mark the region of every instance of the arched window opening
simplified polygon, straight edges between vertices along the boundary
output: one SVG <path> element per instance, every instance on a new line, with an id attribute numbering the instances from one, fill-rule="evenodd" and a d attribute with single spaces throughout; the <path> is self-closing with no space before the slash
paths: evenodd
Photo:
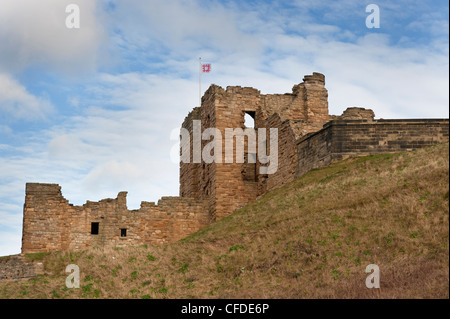
<path id="1" fill-rule="evenodd" d="M 255 118 L 255 112 L 246 111 L 244 117 L 244 126 L 247 128 L 255 128 L 255 121 L 254 116 Z"/>

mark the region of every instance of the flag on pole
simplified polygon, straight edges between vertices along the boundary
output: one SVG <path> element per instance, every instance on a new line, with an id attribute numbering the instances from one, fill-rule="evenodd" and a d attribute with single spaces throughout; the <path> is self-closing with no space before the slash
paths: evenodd
<path id="1" fill-rule="evenodd" d="M 203 73 L 207 73 L 211 71 L 211 64 L 202 64 L 202 71 Z"/>
<path id="2" fill-rule="evenodd" d="M 203 73 L 207 73 L 211 72 L 211 64 L 207 63 L 208 64 L 203 64 L 201 60 L 201 58 L 199 58 L 199 64 L 200 68 L 199 73 L 199 104 L 201 107 L 201 74 Z"/>

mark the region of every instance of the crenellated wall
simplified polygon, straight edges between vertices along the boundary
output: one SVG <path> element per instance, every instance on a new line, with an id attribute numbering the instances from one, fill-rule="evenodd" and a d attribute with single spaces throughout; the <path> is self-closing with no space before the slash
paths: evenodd
<path id="1" fill-rule="evenodd" d="M 95 246 L 113 246 L 169 243 L 185 237 L 204 227 L 209 223 L 207 209 L 208 201 L 177 197 L 162 197 L 157 204 L 143 201 L 139 210 L 128 210 L 126 203 L 126 192 L 122 192 L 114 199 L 105 199 L 98 202 L 89 201 L 82 206 L 75 206 L 69 203 L 62 195 L 60 186 L 56 184 L 49 184 L 27 183 L 26 188 L 26 195 L 24 208 L 22 253 L 47 252 L 61 250 L 80 250 Z M 98 234 L 92 234 L 92 223 L 98 223 Z"/>

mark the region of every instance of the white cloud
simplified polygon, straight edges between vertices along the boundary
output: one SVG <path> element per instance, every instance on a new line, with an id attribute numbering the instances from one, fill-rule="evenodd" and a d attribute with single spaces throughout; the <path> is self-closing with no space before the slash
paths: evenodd
<path id="1" fill-rule="evenodd" d="M 66 161 L 79 161 L 84 157 L 88 156 L 94 152 L 95 150 L 94 146 L 87 145 L 87 144 L 82 142 L 78 136 L 74 132 L 69 134 L 63 134 L 55 136 L 48 144 L 48 155 L 49 159 L 61 160 Z"/>
<path id="2" fill-rule="evenodd" d="M 6 74 L 0 73 L 0 111 L 3 113 L 8 114 L 10 118 L 29 120 L 45 119 L 49 113 L 53 111 L 53 107 L 47 99 L 41 97 L 37 97 L 29 93 L 26 88 Z"/>
<path id="3" fill-rule="evenodd" d="M 12 133 L 12 131 L 10 127 L 6 125 L 0 125 L 0 133 L 3 134 L 8 135 Z M 0 143 L 0 149 L 2 149 L 3 144 L 2 146 Z M 8 145 L 3 145 L 6 146 Z"/>
<path id="4" fill-rule="evenodd" d="M 448 56 L 429 50 L 429 48 L 420 46 L 414 49 L 389 46 L 384 37 L 376 36 L 367 36 L 359 41 L 357 45 L 344 43 L 325 43 L 319 45 L 315 59 L 315 65 L 325 73 L 329 97 L 330 108 L 334 112 L 339 114 L 348 106 L 359 106 L 372 108 L 377 117 L 390 118 L 419 118 L 448 117 L 449 89 Z"/>
<path id="5" fill-rule="evenodd" d="M 183 57 L 197 50 L 207 50 L 229 52 L 238 51 L 257 54 L 261 53 L 259 43 L 251 34 L 247 34 L 238 29 L 240 16 L 234 11 L 227 8 L 218 2 L 211 2 L 207 4 L 201 1 L 174 1 L 158 0 L 146 1 L 130 0 L 126 2 L 116 1 L 116 7 L 111 16 L 116 23 L 116 27 L 123 33 L 120 41 L 139 47 L 145 47 L 151 50 L 168 50 L 167 55 L 177 57 Z"/>
<path id="6" fill-rule="evenodd" d="M 162 196 L 178 194 L 178 163 L 173 163 L 170 159 L 170 151 L 175 142 L 170 140 L 170 131 L 180 125 L 197 100 L 198 88 L 189 81 L 176 78 L 134 73 L 128 73 L 119 75 L 101 74 L 90 82 L 85 84 L 88 94 L 80 98 L 80 104 L 99 105 L 86 108 L 79 116 L 73 116 L 41 133 L 41 139 L 30 146 L 36 154 L 42 149 L 43 167 L 35 167 L 44 180 L 51 178 L 62 186 L 67 199 L 80 206 L 86 200 L 97 200 L 107 197 L 115 197 L 119 191 L 128 191 L 129 207 L 138 208 L 142 200 L 156 201 Z"/>
<path id="7" fill-rule="evenodd" d="M 21 249 L 22 225 L 22 215 L 8 212 L 8 210 L 13 211 L 21 209 L 15 205 L 2 203 L 2 206 L 0 212 L 0 256 L 16 254 L 20 253 Z"/>
<path id="8" fill-rule="evenodd" d="M 0 256 L 5 256 L 19 254 L 21 251 L 21 246 L 22 234 L 20 230 L 18 231 L 4 231 L 0 230 Z"/>
<path id="9" fill-rule="evenodd" d="M 6 212 L 6 210 L 16 210 L 21 208 L 20 206 L 12 204 L 3 204 L 1 209 L 5 211 L 0 211 L 0 223 L 1 227 L 6 228 L 4 227 L 10 228 L 15 230 L 20 228 L 22 222 L 22 218 L 21 216 L 17 214 L 13 214 Z"/>
<path id="10" fill-rule="evenodd" d="M 31 66 L 51 67 L 55 70 L 74 73 L 84 70 L 93 70 L 99 61 L 100 47 L 104 40 L 104 32 L 101 25 L 102 17 L 101 11 L 97 10 L 98 1 L 88 0 L 77 0 L 76 4 L 80 7 L 80 18 L 81 24 L 79 29 L 68 29 L 65 24 L 66 17 L 70 14 L 65 12 L 66 5 L 75 2 L 71 0 L 2 0 L 0 14 L 0 37 L 2 44 L 0 48 L 0 71 L 17 72 Z"/>

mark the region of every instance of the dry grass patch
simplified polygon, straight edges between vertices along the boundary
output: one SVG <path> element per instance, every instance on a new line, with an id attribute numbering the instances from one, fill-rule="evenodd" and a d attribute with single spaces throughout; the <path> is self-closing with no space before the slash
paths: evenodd
<path id="1" fill-rule="evenodd" d="M 319 170 L 315 170 L 281 188 L 269 192 L 246 207 L 181 241 L 170 245 L 99 249 L 77 252 L 59 252 L 43 256 L 46 270 L 51 274 L 23 282 L 0 283 L 0 297 L 7 298 L 448 298 L 449 266 L 449 208 L 449 168 L 448 143 L 407 153 L 383 154 L 350 159 Z M 71 263 L 79 265 L 81 272 L 81 289 L 67 289 L 65 285 L 65 266 Z M 378 264 L 381 274 L 381 289 L 369 289 L 365 287 L 365 267 L 370 264 Z"/>

